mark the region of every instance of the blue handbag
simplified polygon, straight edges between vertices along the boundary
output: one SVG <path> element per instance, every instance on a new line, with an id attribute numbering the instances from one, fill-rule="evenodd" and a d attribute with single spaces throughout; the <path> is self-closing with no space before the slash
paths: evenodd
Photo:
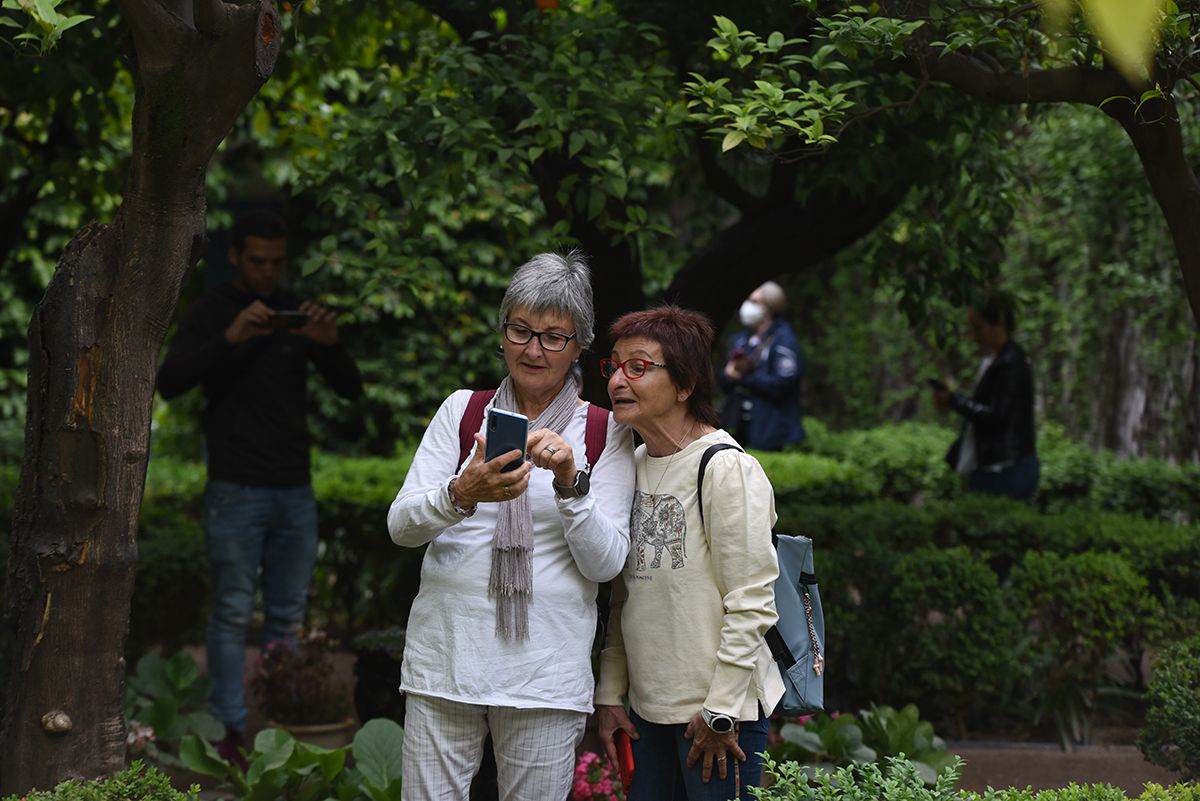
<path id="1" fill-rule="evenodd" d="M 764 638 L 780 671 L 785 691 L 775 711 L 787 716 L 812 714 L 823 710 L 825 628 L 819 590 L 815 574 L 812 539 L 798 535 L 780 535 L 772 532 L 772 541 L 777 553 L 779 575 L 774 585 L 775 603 L 779 621 L 767 631 Z M 701 457 L 697 479 L 698 501 L 703 522 L 703 478 L 708 462 L 715 453 L 725 449 L 742 450 L 733 445 L 723 443 L 710 446 Z"/>

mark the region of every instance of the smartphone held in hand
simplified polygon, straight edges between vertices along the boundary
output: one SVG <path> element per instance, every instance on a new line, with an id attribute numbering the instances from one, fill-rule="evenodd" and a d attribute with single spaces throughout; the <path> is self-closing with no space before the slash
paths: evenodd
<path id="1" fill-rule="evenodd" d="M 266 320 L 264 324 L 268 327 L 275 330 L 281 330 L 299 328 L 304 326 L 308 321 L 308 316 L 306 312 L 295 310 L 276 310 L 273 315 Z"/>
<path id="2" fill-rule="evenodd" d="M 485 459 L 489 461 L 512 450 L 521 450 L 521 458 L 510 462 L 501 471 L 508 472 L 517 468 L 525 458 L 528 435 L 528 418 L 520 414 L 493 408 L 489 410 L 485 429 L 486 443 Z"/>

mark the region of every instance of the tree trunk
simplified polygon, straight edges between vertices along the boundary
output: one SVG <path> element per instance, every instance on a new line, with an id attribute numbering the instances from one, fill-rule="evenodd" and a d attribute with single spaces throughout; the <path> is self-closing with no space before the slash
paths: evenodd
<path id="1" fill-rule="evenodd" d="M 1185 292 L 1195 322 L 1200 325 L 1200 183 L 1185 154 L 1178 107 L 1170 95 L 1164 98 L 1147 102 L 1137 113 L 1128 108 L 1128 103 L 1118 107 L 1115 102 L 1104 109 L 1120 123 L 1135 147 L 1152 190 L 1169 228 L 1179 261 Z"/>
<path id="2" fill-rule="evenodd" d="M 94 778 L 124 767 L 126 726 L 122 716 L 123 652 L 136 564 L 136 531 L 148 454 L 149 428 L 157 355 L 177 302 L 183 280 L 200 255 L 205 233 L 204 179 L 208 161 L 237 115 L 271 73 L 279 48 L 279 19 L 266 0 L 241 8 L 209 0 L 124 0 L 120 6 L 134 33 L 137 96 L 133 122 L 134 152 L 124 200 L 111 225 L 89 224 L 72 239 L 31 322 L 29 382 L 25 444 L 8 564 L 4 619 L 11 648 L 0 665 L 6 679 L 4 717 L 0 732 L 0 795 L 50 787 L 67 778 Z"/>

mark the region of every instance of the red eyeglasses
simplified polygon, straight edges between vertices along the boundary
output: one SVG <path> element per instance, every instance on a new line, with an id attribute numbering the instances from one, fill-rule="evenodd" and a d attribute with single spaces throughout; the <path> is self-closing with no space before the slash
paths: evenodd
<path id="1" fill-rule="evenodd" d="M 650 367 L 666 368 L 667 365 L 649 360 L 638 358 L 630 358 L 621 363 L 609 358 L 602 358 L 599 363 L 602 376 L 606 379 L 611 378 L 618 369 L 622 370 L 628 379 L 635 380 L 642 378 Z"/>

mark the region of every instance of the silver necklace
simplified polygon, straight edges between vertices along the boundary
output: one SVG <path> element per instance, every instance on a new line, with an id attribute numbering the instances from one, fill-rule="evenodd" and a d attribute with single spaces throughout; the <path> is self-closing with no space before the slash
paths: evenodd
<path id="1" fill-rule="evenodd" d="M 652 511 L 656 508 L 660 500 L 658 495 L 658 491 L 672 463 L 674 458 L 684 447 L 683 443 L 687 440 L 695 426 L 697 421 L 695 419 L 679 440 L 671 439 L 676 448 L 671 454 L 650 496 L 643 500 L 643 506 L 650 507 Z"/>

